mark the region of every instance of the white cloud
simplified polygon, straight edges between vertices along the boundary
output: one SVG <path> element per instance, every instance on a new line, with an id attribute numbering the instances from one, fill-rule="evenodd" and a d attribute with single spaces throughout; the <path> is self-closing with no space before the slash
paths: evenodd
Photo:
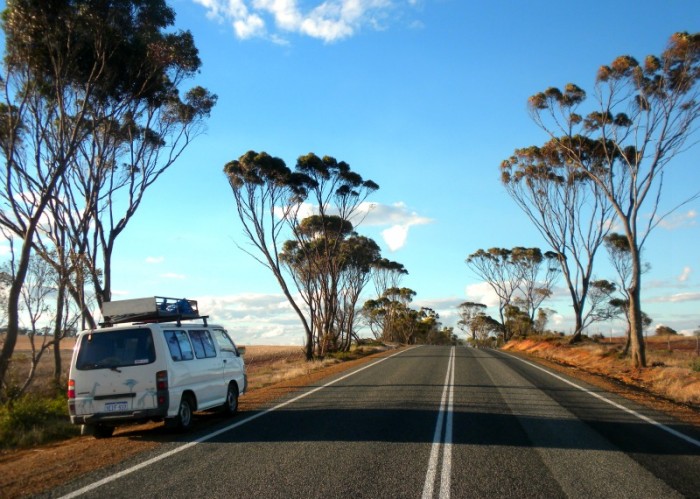
<path id="1" fill-rule="evenodd" d="M 258 36 L 262 36 L 265 32 L 265 25 L 263 19 L 256 15 L 247 15 L 233 21 L 233 27 L 237 37 L 242 39 L 246 39 Z"/>
<path id="2" fill-rule="evenodd" d="M 395 225 L 381 232 L 382 236 L 390 251 L 396 251 L 404 246 L 408 235 L 408 225 Z"/>
<path id="3" fill-rule="evenodd" d="M 692 269 L 688 266 L 686 266 L 678 277 L 678 281 L 681 282 L 686 282 L 690 276 L 692 272 Z"/>
<path id="4" fill-rule="evenodd" d="M 389 225 L 391 226 L 381 232 L 382 236 L 390 251 L 396 251 L 402 248 L 406 243 L 410 226 L 423 225 L 433 223 L 432 219 L 418 215 L 415 211 L 410 211 L 403 202 L 398 202 L 391 205 L 387 205 L 365 202 L 360 205 L 358 212 L 353 221 L 356 223 L 360 222 L 364 225 L 371 226 L 380 226 Z"/>
<path id="5" fill-rule="evenodd" d="M 419 215 L 414 211 L 409 210 L 404 202 L 396 202 L 391 205 L 387 205 L 376 203 L 364 202 L 359 206 L 357 214 L 352 222 L 357 223 L 355 220 L 360 219 L 363 225 L 373 226 L 392 225 L 413 225 L 428 224 L 433 222 L 433 220 Z"/>
<path id="6" fill-rule="evenodd" d="M 409 210 L 403 201 L 389 205 L 367 202 L 362 202 L 350 220 L 355 226 L 372 226 L 376 227 L 389 226 L 380 233 L 391 252 L 401 249 L 406 244 L 410 226 L 423 225 L 433 223 L 433 219 L 421 216 L 414 211 Z M 297 215 L 299 220 L 318 213 L 317 206 L 307 203 L 303 203 Z M 277 216 L 281 217 L 281 209 L 276 209 Z M 330 214 L 334 214 L 334 210 L 329 210 Z"/>
<path id="7" fill-rule="evenodd" d="M 11 249 L 9 245 L 0 245 L 0 256 L 6 256 L 10 254 L 11 253 Z"/>
<path id="8" fill-rule="evenodd" d="M 481 303 L 489 307 L 498 307 L 500 302 L 498 296 L 486 282 L 476 284 L 468 285 L 466 289 L 466 293 L 468 300 L 477 303 Z"/>
<path id="9" fill-rule="evenodd" d="M 664 218 L 659 224 L 660 227 L 669 230 L 673 230 L 686 227 L 692 227 L 696 225 L 697 211 L 693 209 L 686 212 L 675 214 L 672 216 Z"/>
<path id="10" fill-rule="evenodd" d="M 328 0 L 314 2 L 316 6 L 302 7 L 297 0 L 193 0 L 205 8 L 208 17 L 219 22 L 228 22 L 233 26 L 236 36 L 241 39 L 256 37 L 268 38 L 276 43 L 284 42 L 275 30 L 303 35 L 329 42 L 337 41 L 353 36 L 364 27 L 368 26 L 374 29 L 382 29 L 383 24 L 391 12 L 397 8 L 396 2 L 391 0 Z M 417 7 L 417 2 L 410 0 L 407 4 L 413 8 Z"/>
<path id="11" fill-rule="evenodd" d="M 164 262 L 164 257 L 160 256 L 156 257 L 152 257 L 150 256 L 145 259 L 146 264 L 159 264 Z"/>
<path id="12" fill-rule="evenodd" d="M 297 345 L 302 346 L 304 342 L 304 332 L 299 318 L 282 294 L 271 294 L 241 293 L 241 294 L 221 296 L 208 296 L 198 298 L 198 307 L 201 313 L 210 317 L 211 322 L 223 325 L 230 331 L 235 341 L 242 344 L 287 345 Z"/>
<path id="13" fill-rule="evenodd" d="M 696 301 L 700 301 L 700 292 L 688 292 L 686 293 L 678 293 L 671 295 L 665 296 L 661 296 L 653 298 L 646 299 L 645 301 L 652 303 L 674 303 Z"/>

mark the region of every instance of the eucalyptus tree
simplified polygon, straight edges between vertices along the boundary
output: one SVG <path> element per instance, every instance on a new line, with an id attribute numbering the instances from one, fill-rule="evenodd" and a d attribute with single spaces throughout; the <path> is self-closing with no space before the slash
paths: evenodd
<path id="1" fill-rule="evenodd" d="M 653 229 L 671 212 L 700 194 L 696 192 L 667 211 L 662 210 L 663 178 L 674 158 L 696 143 L 691 139 L 698 130 L 697 119 L 700 113 L 700 33 L 691 34 L 685 32 L 674 34 L 660 56 L 649 55 L 641 63 L 629 55 L 620 56 L 609 65 L 602 65 L 597 73 L 593 103 L 588 113 L 578 111 L 587 99 L 587 93 L 575 84 L 567 84 L 563 90 L 552 87 L 529 98 L 529 106 L 534 122 L 549 134 L 552 142 L 568 164 L 574 167 L 578 176 L 586 179 L 586 184 L 604 195 L 614 211 L 616 222 L 629 243 L 631 271 L 627 294 L 631 332 L 631 355 L 636 366 L 645 367 L 646 363 L 641 304 L 642 249 Z M 591 162 L 585 153 L 593 149 L 598 160 Z"/>
<path id="2" fill-rule="evenodd" d="M 274 273 L 285 295 L 301 320 L 306 334 L 306 359 L 312 359 L 315 352 L 334 347 L 334 338 L 338 337 L 337 325 L 351 317 L 341 308 L 341 296 L 347 291 L 342 288 L 343 272 L 347 270 L 347 258 L 343 256 L 343 246 L 360 220 L 358 208 L 368 195 L 379 188 L 372 180 L 365 180 L 346 163 L 329 156 L 319 157 L 312 153 L 298 157 L 294 173 L 278 158 L 271 158 L 268 154 L 251 151 L 238 160 L 228 163 L 224 169 L 232 188 L 239 216 L 247 239 L 258 252 L 248 252 Z M 284 275 L 286 269 L 306 302 L 305 311 L 294 300 Z M 345 323 L 344 327 L 351 331 L 353 325 Z"/>
<path id="3" fill-rule="evenodd" d="M 612 311 L 611 315 L 616 317 L 623 316 L 626 322 L 626 340 L 623 354 L 628 355 L 631 344 L 631 328 L 629 310 L 629 301 L 627 297 L 627 291 L 633 270 L 630 255 L 629 242 L 626 236 L 616 233 L 611 233 L 606 236 L 604 243 L 609 256 L 609 260 L 617 275 L 616 284 L 617 289 L 622 293 L 622 297 L 615 297 L 610 300 L 608 304 Z M 642 327 L 645 331 L 652 322 L 652 319 L 642 310 Z M 650 265 L 647 261 L 642 264 L 642 273 L 646 272 L 650 269 Z"/>
<path id="4" fill-rule="evenodd" d="M 516 271 L 517 269 L 512 263 L 510 258 L 511 250 L 493 247 L 487 250 L 480 249 L 468 256 L 465 262 L 477 276 L 487 283 L 497 296 L 499 300 L 498 310 L 501 324 L 505 326 L 505 316 L 504 312 L 506 307 L 510 305 L 518 288 L 520 277 Z"/>
<path id="5" fill-rule="evenodd" d="M 399 287 L 402 279 L 408 273 L 403 264 L 389 260 L 385 258 L 379 258 L 374 264 L 373 278 L 376 295 L 380 298 L 387 289 Z"/>
<path id="6" fill-rule="evenodd" d="M 340 339 L 340 346 L 343 351 L 349 350 L 353 339 L 358 340 L 355 330 L 357 311 L 357 304 L 361 294 L 371 279 L 377 268 L 377 261 L 381 260 L 381 250 L 375 241 L 370 238 L 353 233 L 342 243 L 341 250 L 342 267 L 340 289 L 341 288 L 339 313 L 336 322 L 338 331 L 343 335 Z"/>
<path id="7" fill-rule="evenodd" d="M 561 272 L 557 253 L 551 252 L 543 252 L 538 248 L 532 248 L 516 247 L 511 250 L 510 260 L 518 267 L 516 272 L 520 275 L 519 288 L 521 295 L 520 301 L 524 306 L 531 322 L 534 321 L 536 313 L 544 301 L 552 295 L 552 289 Z"/>
<path id="8" fill-rule="evenodd" d="M 458 313 L 460 318 L 457 324 L 459 328 L 467 333 L 471 332 L 472 340 L 476 340 L 476 331 L 471 326 L 472 319 L 479 313 L 483 313 L 487 307 L 485 304 L 472 302 L 463 302 L 458 307 Z"/>
<path id="9" fill-rule="evenodd" d="M 314 182 L 306 175 L 292 172 L 283 160 L 263 152 L 259 153 L 251 150 L 225 165 L 224 170 L 232 190 L 239 219 L 242 225 L 244 234 L 251 248 L 239 247 L 272 272 L 288 302 L 299 318 L 304 330 L 306 341 L 306 359 L 313 359 L 314 336 L 312 326 L 305 313 L 296 301 L 288 284 L 284 273 L 285 267 L 280 257 L 291 221 L 296 219 L 308 192 L 308 186 Z"/>
<path id="10" fill-rule="evenodd" d="M 474 273 L 490 286 L 499 299 L 499 316 L 504 329 L 504 340 L 508 340 L 511 332 L 508 327 L 506 310 L 510 307 L 524 304 L 531 322 L 533 321 L 537 310 L 545 299 L 551 295 L 551 289 L 559 271 L 554 259 L 554 255 L 550 253 L 543 253 L 537 248 L 529 248 L 517 247 L 512 249 L 498 248 L 491 248 L 487 250 L 480 249 L 467 257 L 466 263 Z"/>
<path id="11" fill-rule="evenodd" d="M 126 66 L 120 78 L 128 77 L 129 93 L 118 91 L 93 100 L 84 138 L 68 170 L 69 176 L 60 186 L 65 206 L 60 206 L 51 213 L 69 231 L 72 255 L 82 260 L 99 305 L 111 298 L 112 276 L 112 259 L 117 239 L 135 215 L 148 189 L 172 166 L 192 140 L 204 131 L 204 122 L 216 102 L 216 96 L 198 85 L 181 94 L 180 90 L 185 81 L 199 71 L 201 63 L 192 35 L 186 31 L 164 31 L 174 24 L 174 12 L 161 1 L 136 2 L 136 15 L 130 2 L 110 5 L 93 14 L 106 17 L 106 29 L 110 30 L 116 58 L 134 61 L 134 67 Z M 79 288 L 74 296 L 84 297 L 86 293 Z"/>
<path id="12" fill-rule="evenodd" d="M 191 119 L 213 102 L 213 97 L 205 91 L 195 91 L 194 98 L 178 99 L 178 75 L 193 75 L 200 64 L 190 33 L 163 31 L 174 23 L 174 11 L 162 0 L 111 2 L 9 0 L 2 15 L 2 27 L 5 33 L 5 54 L 1 89 L 4 101 L 0 104 L 0 152 L 5 160 L 1 181 L 5 188 L 0 195 L 0 225 L 22 241 L 8 301 L 8 331 L 0 357 L 0 378 L 2 382 L 15 345 L 18 326 L 18 302 L 41 221 L 48 217 L 49 204 L 67 203 L 62 212 L 88 213 L 77 223 L 81 231 L 99 225 L 93 195 L 98 189 L 82 192 L 83 197 L 68 188 L 80 164 L 86 164 L 86 151 L 100 142 L 98 136 L 114 138 L 125 133 L 133 135 L 119 141 L 127 148 L 111 147 L 106 155 L 87 155 L 93 161 L 87 167 L 90 174 L 121 171 L 128 178 L 138 178 L 145 163 L 131 146 L 140 141 L 134 136 L 149 137 L 138 146 L 151 158 L 157 153 L 150 145 L 173 139 L 160 135 L 157 127 L 150 127 L 142 112 L 147 109 L 171 122 Z M 114 219 L 115 228 L 133 216 L 137 204 Z M 109 240 L 99 228 L 94 240 L 109 252 Z M 76 241 L 75 254 L 87 252 L 85 241 Z M 106 276 L 106 287 L 100 295 L 109 297 L 109 282 Z M 105 262 L 104 274 L 109 276 L 109 257 Z M 82 210 L 72 203 L 86 203 Z M 122 165 L 116 161 L 126 156 Z"/>
<path id="13" fill-rule="evenodd" d="M 493 334 L 498 336 L 504 334 L 504 329 L 502 324 L 490 316 L 480 312 L 475 315 L 470 321 L 470 327 L 475 333 L 477 345 L 483 345 L 487 344 L 489 337 Z"/>
<path id="14" fill-rule="evenodd" d="M 375 263 L 380 257 L 380 248 L 372 239 L 356 234 L 350 222 L 334 215 L 326 216 L 313 215 L 302 220 L 296 231 L 297 238 L 285 242 L 280 258 L 286 265 L 309 310 L 310 321 L 316 334 L 314 338 L 315 350 L 318 356 L 337 349 L 348 350 L 354 334 L 355 307 L 362 291 L 370 280 Z"/>
<path id="15" fill-rule="evenodd" d="M 553 250 L 558 259 L 560 268 L 570 295 L 575 323 L 572 341 L 579 340 L 585 326 L 586 303 L 593 274 L 595 256 L 609 230 L 612 207 L 602 190 L 580 173 L 577 165 L 568 160 L 566 150 L 561 147 L 557 141 L 553 140 L 541 147 L 534 146 L 516 150 L 513 156 L 501 164 L 501 180 L 510 196 L 528 217 Z M 595 142 L 583 141 L 576 151 L 582 162 L 590 163 L 590 168 L 599 168 L 604 161 L 604 156 Z"/>
<path id="16" fill-rule="evenodd" d="M 419 316 L 418 311 L 411 309 L 409 305 L 417 293 L 413 289 L 393 287 L 388 289 L 378 298 L 365 301 L 361 312 L 366 319 L 375 337 L 384 341 L 410 343 L 415 337 L 418 328 Z"/>

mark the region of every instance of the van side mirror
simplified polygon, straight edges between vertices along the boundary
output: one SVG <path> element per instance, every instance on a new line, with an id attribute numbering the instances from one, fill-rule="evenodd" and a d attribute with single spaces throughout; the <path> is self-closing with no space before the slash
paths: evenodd
<path id="1" fill-rule="evenodd" d="M 243 347 L 237 346 L 238 356 L 243 356 L 245 353 L 245 347 Z"/>

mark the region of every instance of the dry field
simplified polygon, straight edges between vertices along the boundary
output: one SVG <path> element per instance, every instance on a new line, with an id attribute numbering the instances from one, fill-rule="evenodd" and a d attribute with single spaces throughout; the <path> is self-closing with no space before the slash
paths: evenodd
<path id="1" fill-rule="evenodd" d="M 697 346 L 696 339 L 681 336 L 668 338 L 654 336 L 646 339 L 648 369 L 635 369 L 630 359 L 620 356 L 624 346 L 624 338 L 607 338 L 596 341 L 586 340 L 576 345 L 569 345 L 566 338 L 532 338 L 510 342 L 505 346 L 504 350 L 524 353 L 568 366 L 574 366 L 592 374 L 605 376 L 669 400 L 687 405 L 696 409 L 700 409 L 700 359 L 696 351 Z"/>
<path id="2" fill-rule="evenodd" d="M 245 347 L 244 359 L 249 380 L 249 389 L 251 390 L 271 385 L 281 381 L 308 374 L 339 361 L 332 359 L 308 363 L 304 359 L 304 352 L 301 346 L 267 346 L 251 345 Z M 11 365 L 10 380 L 16 384 L 23 382 L 28 373 L 32 351 L 30 340 L 27 336 L 19 336 Z M 35 378 L 32 384 L 31 391 L 39 392 L 48 386 L 47 380 L 51 379 L 54 367 L 53 352 L 49 350 L 44 353 L 40 360 Z M 67 379 L 69 367 L 75 339 L 69 338 L 61 341 L 61 351 L 63 379 Z M 40 347 L 43 341 L 49 342 L 48 337 L 34 337 L 34 343 L 37 351 Z M 0 334 L 0 345 L 4 342 L 4 338 Z"/>

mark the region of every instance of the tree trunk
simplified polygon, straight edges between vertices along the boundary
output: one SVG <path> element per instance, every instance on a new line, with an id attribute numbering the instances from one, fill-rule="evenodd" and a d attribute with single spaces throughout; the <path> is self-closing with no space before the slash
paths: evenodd
<path id="1" fill-rule="evenodd" d="M 631 356 L 635 367 L 640 368 L 646 367 L 646 361 L 645 346 L 643 334 L 639 286 L 635 285 L 629 289 L 630 310 L 629 308 L 630 328 L 630 336 Z"/>
<path id="2" fill-rule="evenodd" d="M 35 232 L 36 223 L 33 219 L 27 231 L 23 244 L 19 262 L 8 294 L 7 311 L 7 319 L 8 323 L 4 341 L 0 355 L 0 387 L 3 385 L 16 344 L 19 331 L 19 305 L 22 287 L 23 287 L 28 270 L 31 253 L 31 241 Z M 0 401 L 5 397 L 0 393 Z"/>
<path id="3" fill-rule="evenodd" d="M 65 280 L 61 279 L 57 290 L 56 307 L 56 314 L 54 330 L 53 343 L 54 370 L 53 375 L 55 386 L 59 386 L 62 373 L 62 364 L 60 348 L 60 342 L 65 334 L 64 328 L 64 314 L 65 310 L 64 306 L 65 302 L 65 293 L 66 289 L 65 284 Z"/>
<path id="4" fill-rule="evenodd" d="M 629 317 L 631 355 L 635 368 L 646 368 L 646 358 L 641 305 L 641 267 L 640 254 L 637 248 L 636 240 L 628 236 L 633 241 L 630 241 L 630 256 L 632 269 L 630 279 L 630 283 L 627 293 L 629 302 L 628 315 Z"/>
<path id="5" fill-rule="evenodd" d="M 631 343 L 631 328 L 628 323 L 628 326 L 626 334 L 626 340 L 624 348 L 622 354 L 623 356 L 627 356 L 629 353 L 629 351 Z"/>
<path id="6" fill-rule="evenodd" d="M 574 344 L 580 342 L 582 339 L 583 324 L 582 321 L 582 311 L 580 307 L 576 304 L 574 305 L 575 323 L 575 328 L 574 333 L 570 339 L 568 344 Z"/>

